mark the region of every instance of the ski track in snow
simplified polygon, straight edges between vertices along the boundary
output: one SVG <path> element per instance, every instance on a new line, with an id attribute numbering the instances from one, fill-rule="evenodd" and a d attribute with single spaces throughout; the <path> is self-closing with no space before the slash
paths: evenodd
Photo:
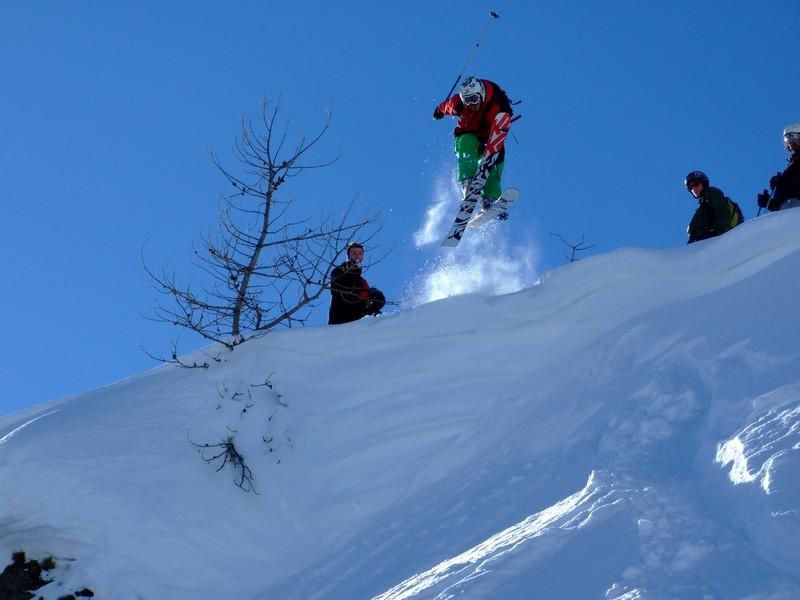
<path id="1" fill-rule="evenodd" d="M 1 437 L 0 438 L 0 445 L 5 443 L 24 428 L 29 426 L 38 420 L 46 417 L 57 412 L 59 412 L 56 410 L 39 415 L 24 423 L 16 427 Z"/>
<path id="2" fill-rule="evenodd" d="M 427 572 L 415 576 L 382 594 L 376 596 L 374 600 L 401 600 L 416 597 L 423 593 L 427 596 L 436 593 L 435 598 L 443 600 L 458 597 L 482 597 L 478 579 L 489 575 L 494 569 L 494 563 L 501 561 L 520 562 L 520 555 L 533 554 L 528 560 L 538 560 L 544 554 L 551 554 L 565 542 L 564 536 L 572 530 L 578 530 L 592 520 L 603 518 L 603 514 L 615 510 L 624 500 L 610 485 L 597 482 L 598 475 L 593 473 L 584 489 L 542 511 L 503 531 L 456 557 L 443 562 Z M 533 539 L 544 538 L 538 541 L 537 548 L 530 548 Z"/>

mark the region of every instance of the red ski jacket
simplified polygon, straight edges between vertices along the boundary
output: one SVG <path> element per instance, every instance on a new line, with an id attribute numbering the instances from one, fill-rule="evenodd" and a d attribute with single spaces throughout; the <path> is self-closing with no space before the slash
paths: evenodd
<path id="1" fill-rule="evenodd" d="M 478 110 L 473 111 L 466 108 L 459 95 L 455 95 L 441 103 L 437 108 L 443 115 L 458 116 L 459 120 L 453 134 L 457 136 L 467 133 L 475 134 L 483 147 L 491 139 L 500 138 L 500 143 L 496 150 L 503 150 L 503 140 L 506 136 L 512 111 L 507 97 L 497 85 L 488 80 L 482 79 L 486 92 L 486 98 Z M 506 113 L 510 119 L 495 119 L 499 113 Z M 506 131 L 498 131 L 501 126 Z"/>

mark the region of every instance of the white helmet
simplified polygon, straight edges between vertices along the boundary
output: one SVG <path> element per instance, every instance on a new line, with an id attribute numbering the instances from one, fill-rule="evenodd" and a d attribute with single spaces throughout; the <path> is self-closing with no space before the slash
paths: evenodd
<path id="1" fill-rule="evenodd" d="M 800 144 L 800 123 L 794 123 L 796 124 L 791 124 L 786 127 L 783 132 L 784 146 L 787 151 L 792 151 L 792 143 L 796 144 Z"/>
<path id="2" fill-rule="evenodd" d="M 468 76 L 462 83 L 459 93 L 460 98 L 465 105 L 474 105 L 485 101 L 486 95 L 485 86 L 481 80 L 473 76 Z"/>
<path id="3" fill-rule="evenodd" d="M 787 125 L 783 132 L 784 137 L 785 136 L 790 133 L 796 133 L 800 134 L 800 123 L 797 123 L 793 124 Z"/>

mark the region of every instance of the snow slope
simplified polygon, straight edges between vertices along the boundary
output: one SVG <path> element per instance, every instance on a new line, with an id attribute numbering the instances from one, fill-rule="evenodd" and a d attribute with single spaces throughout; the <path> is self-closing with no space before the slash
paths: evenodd
<path id="1" fill-rule="evenodd" d="M 229 352 L 209 347 L 183 360 L 209 362 L 209 369 L 161 367 L 92 392 L 0 418 L 0 556 L 22 548 L 32 557 L 56 556 L 61 564 L 55 581 L 38 592 L 48 600 L 71 588 L 90 586 L 101 599 L 357 599 L 536 598 L 630 600 L 647 598 L 780 600 L 800 597 L 800 321 L 792 303 L 800 293 L 800 210 L 755 219 L 720 238 L 669 250 L 622 249 L 556 269 L 531 288 L 503 296 L 459 296 L 353 324 L 274 333 Z M 240 489 L 241 473 L 213 458 L 230 437 L 251 471 L 255 494 Z"/>

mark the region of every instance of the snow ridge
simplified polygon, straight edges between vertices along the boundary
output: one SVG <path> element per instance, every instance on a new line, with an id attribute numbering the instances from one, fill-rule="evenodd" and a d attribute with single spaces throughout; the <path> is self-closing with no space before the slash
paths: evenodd
<path id="1" fill-rule="evenodd" d="M 800 296 L 800 210 L 753 219 L 718 239 L 669 250 L 620 249 L 545 274 L 537 285 L 505 296 L 464 295 L 343 326 L 286 331 L 251 341 L 232 352 L 212 346 L 195 354 L 215 357 L 208 369 L 157 368 L 92 392 L 0 418 L 0 555 L 23 549 L 32 559 L 54 554 L 62 563 L 57 580 L 37 592 L 50 600 L 68 588 L 91 587 L 102 598 L 247 599 L 553 598 L 623 600 L 677 598 L 776 600 L 800 597 L 800 355 L 798 318 L 765 308 L 765 296 L 790 299 Z M 236 487 L 237 471 L 210 461 L 209 448 L 230 438 L 253 472 L 254 494 Z"/>

